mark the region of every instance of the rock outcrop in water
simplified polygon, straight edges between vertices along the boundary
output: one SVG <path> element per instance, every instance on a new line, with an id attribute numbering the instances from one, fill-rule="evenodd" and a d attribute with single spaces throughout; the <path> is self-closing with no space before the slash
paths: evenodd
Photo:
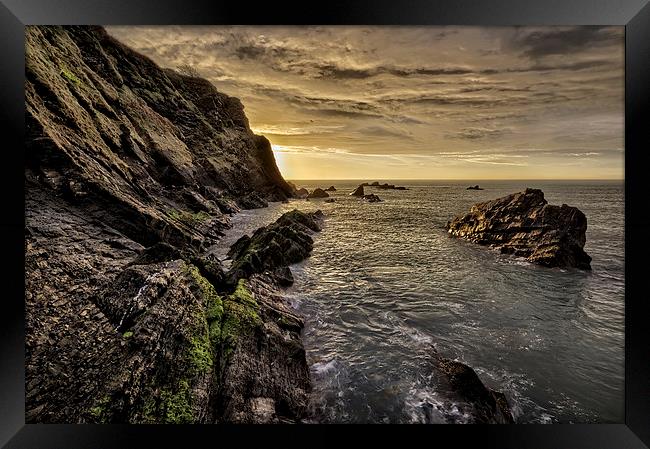
<path id="1" fill-rule="evenodd" d="M 291 273 L 283 263 L 307 256 L 310 250 L 309 216 L 292 213 L 277 229 L 280 237 L 270 240 L 275 270 L 271 274 L 257 270 L 224 273 L 220 261 L 204 252 L 230 225 L 229 216 L 241 208 L 262 207 L 269 201 L 284 200 L 294 192 L 278 172 L 268 140 L 251 132 L 240 101 L 219 92 L 207 81 L 159 68 L 152 61 L 114 40 L 100 27 L 27 27 L 26 32 L 25 300 L 26 308 L 26 421 L 30 423 L 122 422 L 139 423 L 297 422 L 305 415 L 310 378 L 299 336 L 303 321 L 287 308 L 279 297 L 278 286 L 290 283 Z M 270 254 L 263 246 L 255 254 Z"/>
<path id="2" fill-rule="evenodd" d="M 296 193 L 296 197 L 304 199 L 309 197 L 309 192 L 308 190 L 304 188 L 299 188 L 301 189 L 296 190 L 295 195 Z"/>
<path id="3" fill-rule="evenodd" d="M 528 188 L 524 191 L 486 202 L 475 204 L 468 214 L 456 217 L 446 225 L 450 235 L 463 238 L 473 242 L 497 248 L 503 253 L 524 257 L 531 262 L 550 267 L 573 267 L 590 270 L 591 257 L 583 250 L 586 240 L 587 219 L 581 211 L 565 204 L 558 206 L 548 204 L 541 190 Z"/>
<path id="4" fill-rule="evenodd" d="M 335 191 L 337 190 L 333 185 L 329 187 L 323 190 L 327 191 Z"/>
<path id="5" fill-rule="evenodd" d="M 484 189 L 479 187 L 479 185 L 473 185 L 475 186 L 470 186 L 465 189 L 467 190 L 484 190 Z"/>
<path id="6" fill-rule="evenodd" d="M 379 184 L 375 186 L 379 189 L 386 190 L 409 190 L 405 187 L 401 186 L 396 186 L 392 184 L 385 183 L 383 184 Z"/>
<path id="7" fill-rule="evenodd" d="M 329 194 L 322 189 L 320 188 L 315 188 L 308 196 L 308 198 L 325 198 L 329 197 Z"/>
<path id="8" fill-rule="evenodd" d="M 323 215 L 320 210 L 313 213 L 306 214 L 296 210 L 286 213 L 274 223 L 266 227 L 260 228 L 250 236 L 245 235 L 235 242 L 228 253 L 228 257 L 233 260 L 231 267 L 227 275 L 230 283 L 234 284 L 238 279 L 267 271 L 272 272 L 276 269 L 298 262 L 306 258 L 313 248 L 313 241 L 309 234 L 313 231 L 320 231 Z"/>
<path id="9" fill-rule="evenodd" d="M 350 196 L 363 197 L 365 193 L 364 192 L 364 184 L 360 185 L 351 193 L 350 192 Z"/>
<path id="10" fill-rule="evenodd" d="M 514 422 L 507 399 L 503 393 L 492 390 L 486 387 L 472 368 L 460 362 L 441 357 L 437 361 L 437 367 L 447 380 L 450 390 L 456 394 L 461 403 L 461 407 L 466 407 L 470 410 L 463 411 L 471 416 L 471 422 L 485 424 L 509 424 Z"/>
<path id="11" fill-rule="evenodd" d="M 308 395 L 311 385 L 306 357 L 300 334 L 304 324 L 303 319 L 290 309 L 279 293 L 277 285 L 286 286 L 293 284 L 293 277 L 288 266 L 310 256 L 313 244 L 310 234 L 321 229 L 322 212 L 306 213 L 295 210 L 282 215 L 275 223 L 259 229 L 249 238 L 241 238 L 231 248 L 228 254 L 234 260 L 230 270 L 226 275 L 227 282 L 236 284 L 234 292 L 224 301 L 221 331 L 220 362 L 220 389 L 216 399 L 216 412 L 222 421 L 247 423 L 298 422 L 308 417 Z"/>
<path id="12" fill-rule="evenodd" d="M 359 185 L 362 186 L 375 187 L 379 189 L 386 190 L 408 190 L 408 188 L 401 186 L 396 186 L 392 184 L 388 184 L 388 183 L 381 184 L 377 181 L 375 181 L 371 183 L 365 182 Z"/>
<path id="13" fill-rule="evenodd" d="M 376 202 L 382 202 L 382 201 L 377 195 L 373 194 L 366 194 L 368 195 L 363 195 L 362 199 L 367 201 L 371 203 Z"/>

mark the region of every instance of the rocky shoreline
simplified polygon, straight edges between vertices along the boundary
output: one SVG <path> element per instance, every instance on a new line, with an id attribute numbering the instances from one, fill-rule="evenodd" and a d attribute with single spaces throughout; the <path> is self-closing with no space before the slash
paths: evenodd
<path id="1" fill-rule="evenodd" d="M 112 38 L 100 27 L 26 27 L 26 152 L 25 181 L 26 421 L 32 423 L 119 422 L 139 423 L 158 422 L 248 422 L 300 420 L 310 382 L 298 331 L 303 322 L 278 301 L 280 288 L 291 280 L 288 268 L 279 263 L 276 273 L 252 272 L 224 272 L 219 261 L 205 252 L 230 226 L 230 216 L 243 208 L 266 207 L 268 201 L 282 201 L 295 194 L 278 171 L 268 140 L 251 132 L 240 101 L 219 92 L 209 82 L 162 69 Z M 303 223 L 311 217 L 294 215 L 275 226 L 293 259 L 307 256 L 311 248 Z M 269 367 L 264 379 L 251 383 L 260 373 L 260 363 Z M 273 400 L 278 411 L 268 412 Z"/>
<path id="2" fill-rule="evenodd" d="M 227 268 L 208 250 L 231 225 L 230 217 L 243 209 L 257 208 L 293 197 L 327 198 L 333 186 L 310 193 L 285 182 L 278 169 L 267 139 L 252 133 L 240 101 L 219 92 L 208 81 L 164 69 L 115 40 L 99 27 L 30 27 L 26 27 L 26 138 L 25 195 L 26 423 L 296 423 L 309 421 L 310 374 L 301 337 L 305 320 L 287 305 L 281 291 L 294 282 L 290 266 L 310 256 L 313 246 L 312 235 L 321 229 L 324 214 L 292 211 L 234 243 L 228 253 L 231 263 Z M 503 397 L 488 391 L 469 367 L 437 357 L 433 370 L 446 376 L 453 390 L 476 412 L 477 422 L 508 422 Z M 383 189 L 406 189 L 376 182 L 370 185 Z M 369 202 L 380 201 L 376 195 L 360 195 Z"/>

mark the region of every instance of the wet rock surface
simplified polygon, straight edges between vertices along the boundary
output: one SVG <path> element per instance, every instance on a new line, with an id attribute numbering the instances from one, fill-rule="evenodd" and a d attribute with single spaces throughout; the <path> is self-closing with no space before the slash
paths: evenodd
<path id="1" fill-rule="evenodd" d="M 573 267 L 581 269 L 590 270 L 591 257 L 583 250 L 586 240 L 587 218 L 579 209 L 564 204 L 560 206 L 549 205 L 540 189 L 527 189 L 524 191 L 482 203 L 475 204 L 467 214 L 456 217 L 447 224 L 448 234 L 477 243 L 497 248 L 503 253 L 524 257 L 531 262 L 549 267 Z"/>
<path id="2" fill-rule="evenodd" d="M 492 390 L 486 387 L 472 368 L 458 361 L 436 356 L 436 367 L 443 376 L 444 380 L 448 383 L 448 388 L 457 395 L 457 401 L 461 408 L 463 413 L 470 416 L 470 422 L 481 424 L 508 424 L 514 422 L 507 399 L 503 393 Z"/>
<path id="3" fill-rule="evenodd" d="M 313 248 L 313 241 L 310 234 L 321 229 L 323 217 L 322 212 L 304 213 L 296 210 L 283 214 L 275 223 L 257 230 L 251 236 L 245 235 L 235 242 L 228 253 L 228 257 L 232 260 L 231 267 L 227 275 L 228 281 L 233 284 L 243 277 L 249 277 L 253 274 L 269 271 L 298 262 L 306 258 Z"/>

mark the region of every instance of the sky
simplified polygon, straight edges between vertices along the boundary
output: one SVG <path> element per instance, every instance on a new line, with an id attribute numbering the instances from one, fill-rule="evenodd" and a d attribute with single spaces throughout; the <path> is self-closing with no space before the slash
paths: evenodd
<path id="1" fill-rule="evenodd" d="M 374 27 L 326 26 L 107 26 L 108 33 L 169 69 L 189 65 L 223 92 L 241 99 L 253 131 L 269 138 L 279 167 L 286 179 L 624 179 L 624 27 L 514 27 L 390 26 Z"/>

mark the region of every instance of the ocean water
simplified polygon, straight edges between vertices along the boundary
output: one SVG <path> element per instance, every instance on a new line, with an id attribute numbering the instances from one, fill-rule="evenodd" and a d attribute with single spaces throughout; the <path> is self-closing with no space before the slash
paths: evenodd
<path id="1" fill-rule="evenodd" d="M 385 201 L 368 204 L 348 195 L 361 181 L 297 181 L 296 185 L 310 189 L 332 185 L 339 189 L 331 194 L 338 202 L 294 200 L 288 203 L 272 203 L 267 209 L 244 211 L 233 218 L 234 226 L 221 243 L 222 251 L 243 234 L 274 221 L 281 213 L 296 208 L 307 211 L 321 209 L 326 217 L 323 231 L 315 235 L 313 256 L 292 267 L 296 283 L 286 292 L 290 303 L 307 319 L 303 337 L 314 383 L 312 405 L 319 422 L 424 423 L 424 403 L 441 407 L 436 422 L 463 422 L 468 420 L 438 387 L 427 363 L 434 348 L 441 354 L 472 366 L 487 386 L 505 392 L 518 423 L 607 423 L 624 421 L 624 191 L 623 182 L 593 181 L 416 181 L 378 180 L 408 187 L 409 191 L 366 189 L 366 193 L 376 193 Z M 588 221 L 586 251 L 592 258 L 592 272 L 569 269 L 549 269 L 497 251 L 448 236 L 444 226 L 449 219 L 468 210 L 472 204 L 520 191 L 528 187 L 541 188 L 550 204 L 568 204 L 584 211 Z M 469 192 L 465 187 L 478 182 L 486 190 Z"/>

